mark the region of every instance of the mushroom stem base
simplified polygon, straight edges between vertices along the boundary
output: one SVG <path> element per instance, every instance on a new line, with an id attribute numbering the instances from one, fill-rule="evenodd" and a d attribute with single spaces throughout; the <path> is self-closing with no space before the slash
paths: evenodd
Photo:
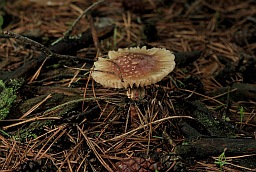
<path id="1" fill-rule="evenodd" d="M 129 88 L 127 92 L 127 94 L 128 98 L 129 98 L 133 100 L 142 100 L 145 96 L 146 92 L 145 87 L 139 87 L 137 88 Z"/>

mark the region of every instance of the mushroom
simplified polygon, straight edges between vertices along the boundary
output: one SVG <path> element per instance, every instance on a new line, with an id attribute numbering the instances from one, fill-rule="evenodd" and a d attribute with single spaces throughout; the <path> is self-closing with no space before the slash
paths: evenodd
<path id="1" fill-rule="evenodd" d="M 132 48 L 118 49 L 118 51 L 109 51 L 108 56 L 110 58 L 99 58 L 94 64 L 94 69 L 92 72 L 92 78 L 97 82 L 106 87 L 115 88 L 128 88 L 128 97 L 134 100 L 143 98 L 145 94 L 145 86 L 153 84 L 160 81 L 167 75 L 172 72 L 175 66 L 175 57 L 173 53 L 163 48 L 152 48 L 147 50 L 145 46 L 141 48 L 137 47 Z"/>

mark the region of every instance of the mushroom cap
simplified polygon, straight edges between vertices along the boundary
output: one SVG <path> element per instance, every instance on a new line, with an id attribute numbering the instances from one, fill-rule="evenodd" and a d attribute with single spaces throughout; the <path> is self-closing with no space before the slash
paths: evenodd
<path id="1" fill-rule="evenodd" d="M 141 48 L 137 47 L 132 48 L 118 49 L 118 51 L 109 51 L 108 56 L 110 58 L 99 58 L 94 64 L 94 69 L 92 72 L 92 76 L 95 81 L 107 87 L 116 88 L 140 87 L 150 85 L 160 81 L 167 75 L 172 72 L 175 67 L 175 57 L 173 53 L 163 48 L 152 48 L 147 50 L 145 46 Z"/>

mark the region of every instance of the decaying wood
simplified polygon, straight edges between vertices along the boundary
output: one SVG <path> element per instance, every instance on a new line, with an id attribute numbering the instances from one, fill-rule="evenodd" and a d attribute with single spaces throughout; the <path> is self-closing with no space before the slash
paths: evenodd
<path id="1" fill-rule="evenodd" d="M 234 83 L 233 85 L 226 87 L 222 87 L 214 91 L 209 93 L 210 96 L 214 96 L 219 95 L 221 94 L 230 92 L 231 89 L 232 91 L 233 89 L 232 93 L 230 93 L 230 99 L 234 101 L 245 101 L 249 99 L 252 100 L 256 101 L 256 85 L 254 84 L 238 83 Z"/>
<path id="2" fill-rule="evenodd" d="M 178 155 L 180 155 L 184 157 L 193 157 L 202 158 L 212 156 L 219 156 L 227 147 L 227 151 L 225 153 L 226 156 L 232 156 L 236 155 L 236 156 L 240 155 L 249 154 L 256 154 L 256 140 L 254 139 L 240 139 L 220 138 L 199 138 L 198 140 L 194 140 L 186 142 L 186 144 L 176 146 L 174 152 Z"/>

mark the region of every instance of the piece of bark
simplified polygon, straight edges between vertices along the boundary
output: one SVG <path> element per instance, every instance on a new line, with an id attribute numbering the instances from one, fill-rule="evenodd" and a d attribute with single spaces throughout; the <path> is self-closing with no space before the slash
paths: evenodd
<path id="1" fill-rule="evenodd" d="M 234 101 L 247 101 L 249 100 L 256 101 L 256 84 L 238 83 L 236 83 L 231 86 L 223 87 L 222 87 L 212 92 L 209 92 L 208 95 L 211 96 L 215 96 L 231 91 L 233 91 L 229 93 L 229 95 L 230 99 Z M 222 98 L 221 96 L 220 98 Z"/>
<path id="2" fill-rule="evenodd" d="M 186 144 L 176 146 L 175 149 L 175 153 L 182 156 L 187 157 L 192 157 L 203 158 L 211 156 L 218 156 L 222 153 L 226 147 L 227 149 L 225 153 L 226 156 L 232 156 L 248 154 L 255 154 L 256 152 L 256 140 L 254 139 L 240 139 L 220 138 L 199 138 L 201 139 L 190 141 L 192 142 L 186 142 Z"/>
<path id="3" fill-rule="evenodd" d="M 176 66 L 179 67 L 184 67 L 192 63 L 198 59 L 201 55 L 202 51 L 193 51 L 191 52 L 178 52 L 174 53 L 175 57 Z"/>
<path id="4" fill-rule="evenodd" d="M 196 129 L 201 134 L 213 137 L 229 137 L 235 133 L 233 133 L 233 129 L 229 126 L 225 125 L 225 123 L 219 119 L 218 118 L 218 114 L 215 112 L 208 109 L 207 108 L 204 104 L 198 101 L 188 101 L 180 100 L 179 105 L 179 107 L 176 106 L 177 110 L 183 110 L 185 114 L 193 117 L 197 121 L 194 121 L 186 120 L 187 124 Z"/>

